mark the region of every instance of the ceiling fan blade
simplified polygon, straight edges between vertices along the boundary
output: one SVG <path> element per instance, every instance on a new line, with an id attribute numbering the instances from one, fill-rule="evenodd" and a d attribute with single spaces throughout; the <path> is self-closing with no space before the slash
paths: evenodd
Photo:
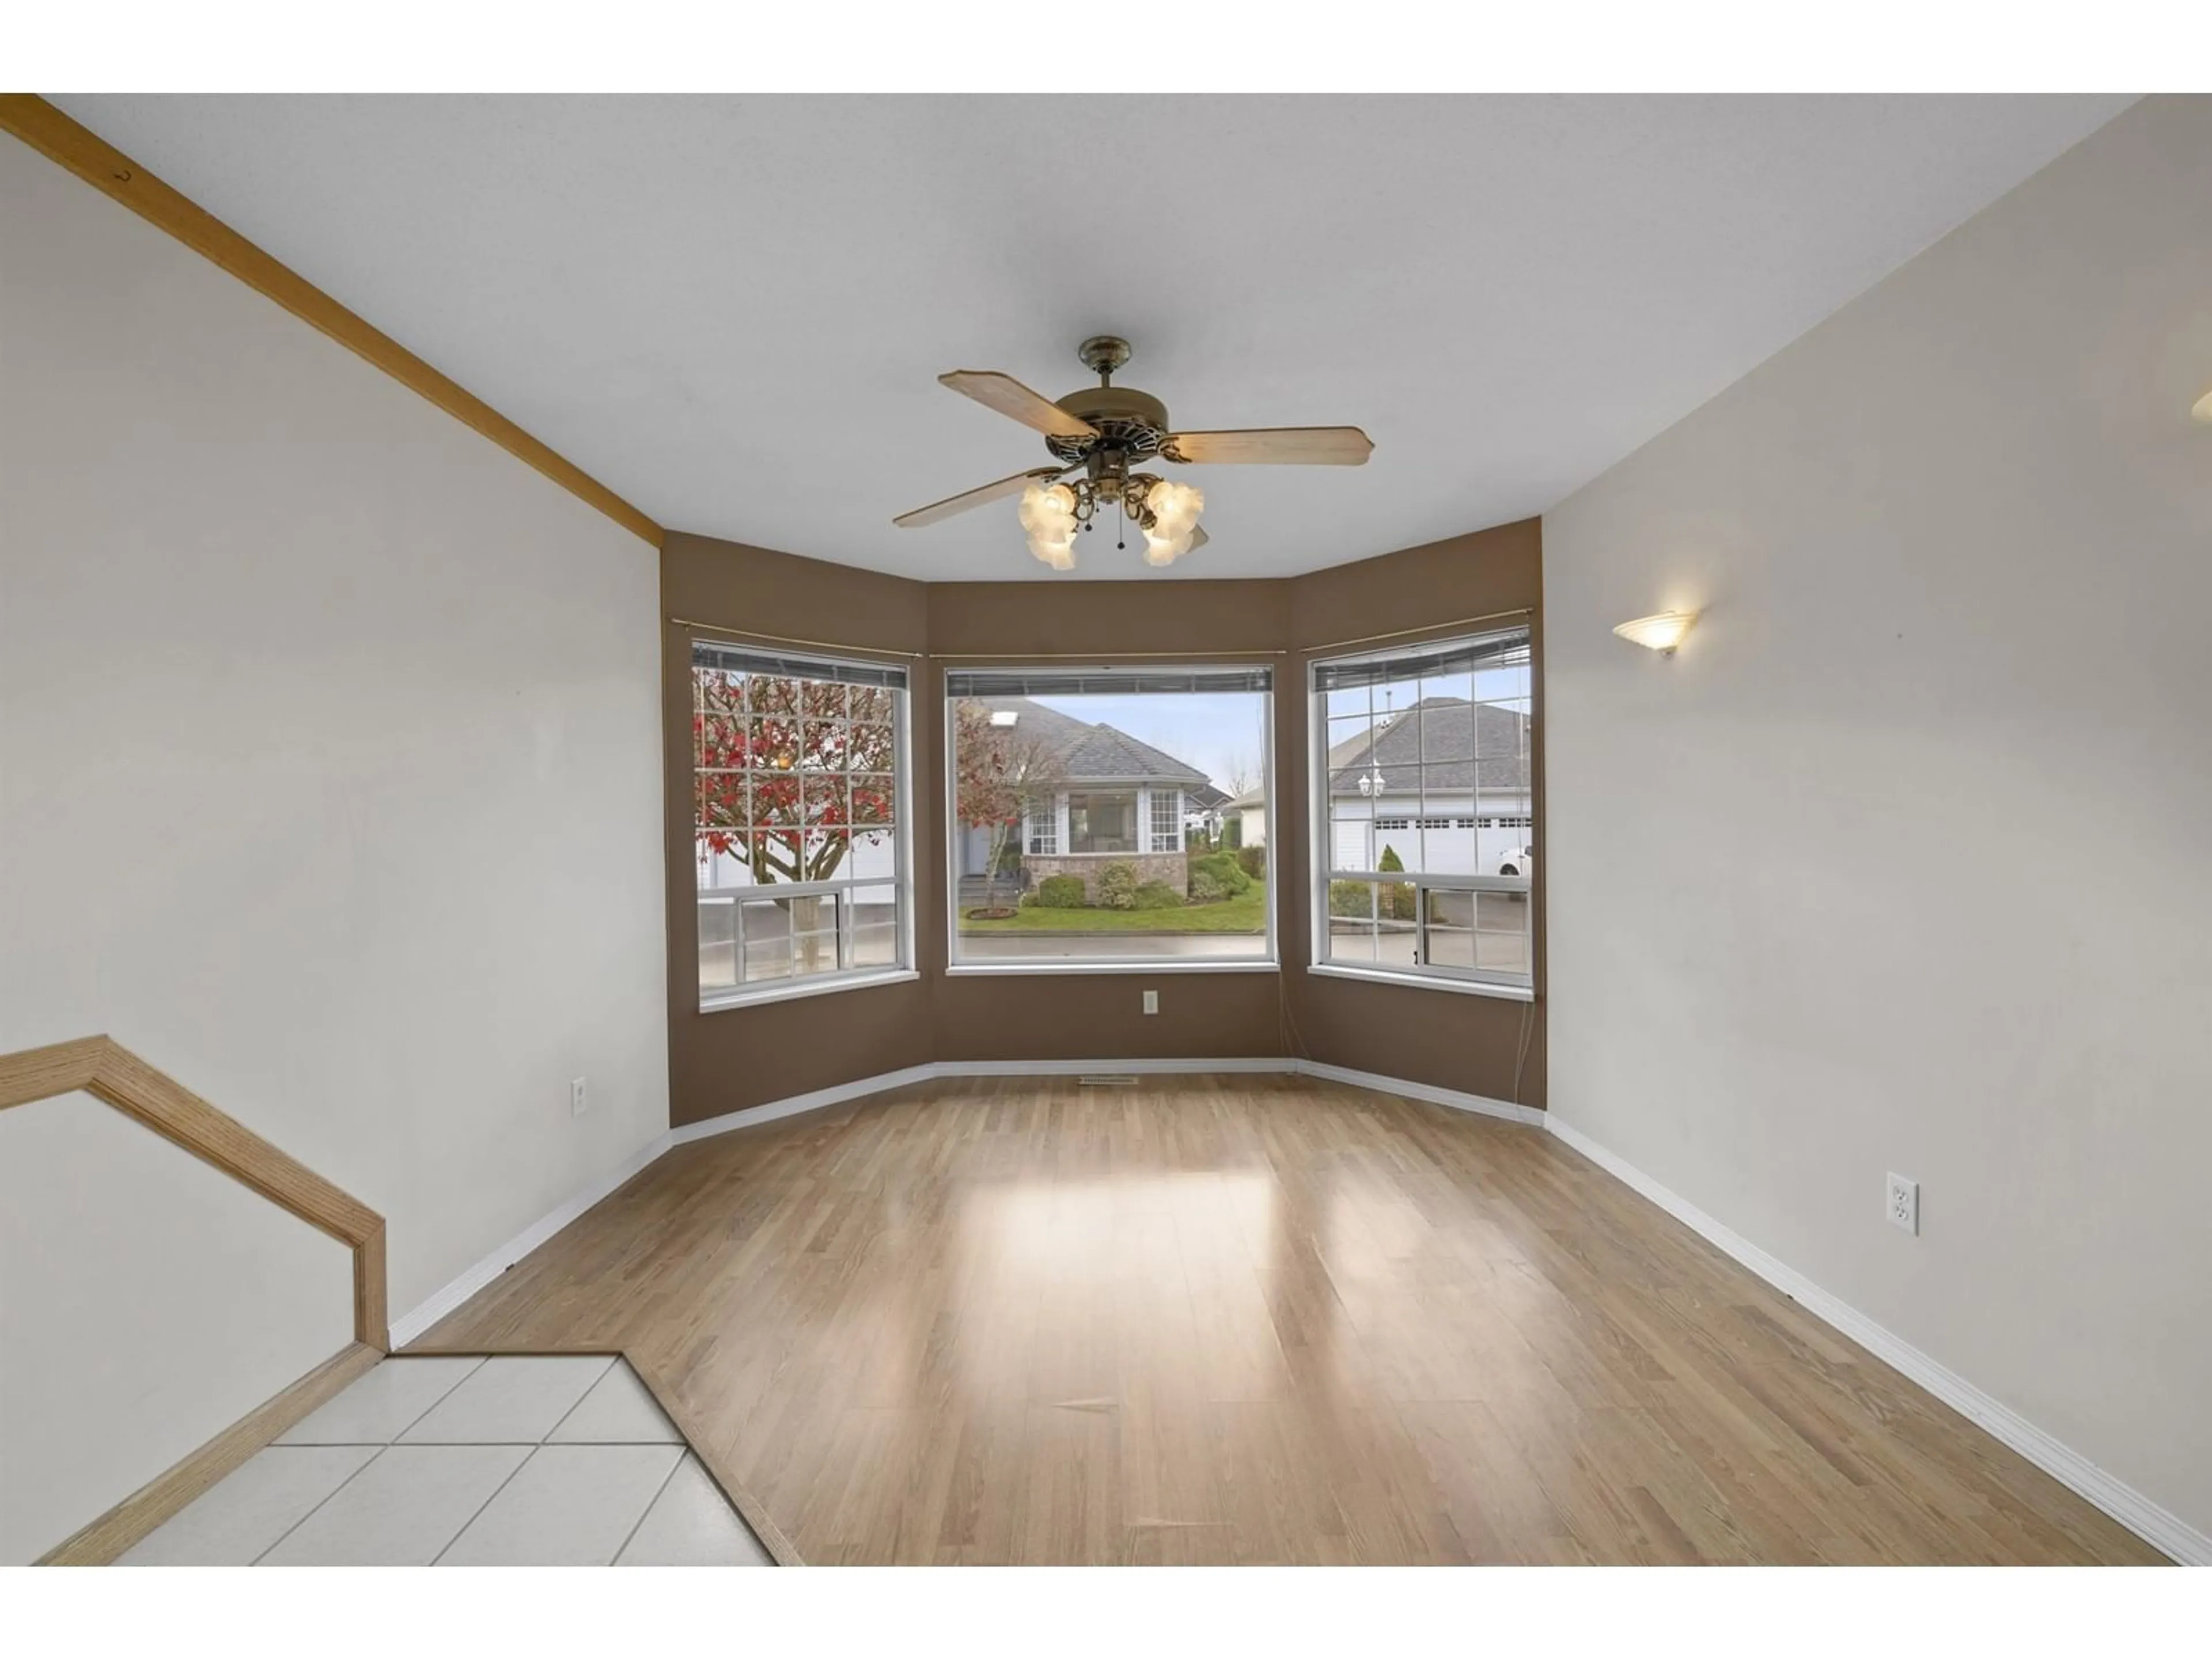
<path id="1" fill-rule="evenodd" d="M 1355 427 L 1315 427 L 1185 433 L 1176 434 L 1164 441 L 1161 453 L 1170 459 L 1198 464 L 1364 465 L 1374 447 L 1365 433 Z"/>
<path id="2" fill-rule="evenodd" d="M 927 526 L 1018 492 L 1033 481 L 1041 481 L 1058 477 L 1064 468 L 1046 467 L 1024 471 L 899 515 L 891 520 L 897 527 L 912 528 Z"/>
<path id="3" fill-rule="evenodd" d="M 956 371 L 939 375 L 939 383 L 1048 436 L 1075 438 L 1100 436 L 1096 427 L 1065 410 L 1023 384 L 1001 373 L 984 371 Z"/>

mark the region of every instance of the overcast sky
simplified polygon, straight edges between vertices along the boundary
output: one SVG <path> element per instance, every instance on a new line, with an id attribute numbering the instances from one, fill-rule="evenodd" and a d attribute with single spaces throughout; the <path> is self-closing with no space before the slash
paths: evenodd
<path id="1" fill-rule="evenodd" d="M 1038 696 L 1034 701 L 1086 722 L 1110 725 L 1206 773 L 1217 786 L 1227 791 L 1239 769 L 1257 783 L 1266 745 L 1266 694 L 1242 692 L 1164 695 Z M 1526 696 L 1528 675 L 1524 668 L 1374 688 L 1373 708 L 1380 713 L 1409 707 L 1423 695 L 1499 699 Z M 1369 709 L 1369 689 L 1329 694 L 1331 720 Z M 1349 727 L 1334 732 L 1340 739 Z"/>

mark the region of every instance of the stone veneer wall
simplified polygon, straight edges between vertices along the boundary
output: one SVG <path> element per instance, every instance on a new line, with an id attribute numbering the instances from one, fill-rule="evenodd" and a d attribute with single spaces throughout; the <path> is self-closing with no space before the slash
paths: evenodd
<path id="1" fill-rule="evenodd" d="M 1139 882 L 1163 881 L 1182 891 L 1187 890 L 1188 875 L 1186 854 L 1026 854 L 1023 860 L 1031 889 L 1050 875 L 1073 875 L 1084 880 L 1086 898 L 1095 904 L 1097 897 L 1097 883 L 1099 873 L 1110 863 L 1125 863 L 1134 866 Z"/>

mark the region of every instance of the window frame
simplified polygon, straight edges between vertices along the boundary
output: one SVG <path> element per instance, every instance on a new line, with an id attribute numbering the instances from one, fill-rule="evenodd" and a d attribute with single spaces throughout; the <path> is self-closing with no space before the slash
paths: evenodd
<path id="1" fill-rule="evenodd" d="M 812 664 L 832 669 L 896 668 L 906 678 L 904 685 L 884 688 L 893 691 L 893 820 L 890 827 L 894 867 L 891 876 L 836 878 L 826 882 L 771 883 L 749 888 L 700 888 L 694 885 L 694 915 L 706 895 L 727 895 L 737 919 L 732 930 L 735 986 L 710 992 L 702 983 L 695 985 L 698 1010 L 702 1014 L 919 979 L 913 845 L 915 804 L 911 708 L 916 675 L 909 665 L 745 645 L 741 642 L 695 635 L 690 642 L 799 664 Z M 844 896 L 855 889 L 892 885 L 896 896 L 896 963 L 841 969 L 834 972 L 746 984 L 743 980 L 742 906 L 758 900 L 838 894 L 840 951 L 848 947 L 853 929 L 852 908 Z M 691 836 L 696 862 L 698 830 L 695 805 Z M 695 922 L 693 971 L 696 981 L 698 932 Z"/>
<path id="2" fill-rule="evenodd" d="M 948 977 L 1055 975 L 1279 973 L 1282 969 L 1280 882 L 1273 854 L 1277 843 L 1276 702 L 1282 685 L 1280 664 L 1220 663 L 1197 660 L 1122 669 L 1104 666 L 1083 671 L 1085 678 L 1133 680 L 1160 673 L 1248 672 L 1264 667 L 1269 682 L 1261 701 L 1261 757 L 1269 866 L 1265 911 L 1264 955 L 1235 957 L 1138 957 L 962 960 L 959 923 L 960 837 L 963 827 L 958 818 L 956 701 L 945 678 L 939 680 L 943 763 L 938 782 L 942 785 L 945 883 L 946 958 L 944 972 Z M 1044 675 L 1061 672 L 1065 665 L 992 664 L 994 672 Z M 1139 844 L 1149 844 L 1149 813 L 1140 799 L 1137 817 Z M 1059 837 L 1060 852 L 1039 856 L 1067 856 L 1068 836 Z M 1188 853 L 1187 838 L 1177 849 Z"/>
<path id="3" fill-rule="evenodd" d="M 1534 1002 L 1539 914 L 1535 878 L 1449 872 L 1349 871 L 1332 868 L 1335 848 L 1331 808 L 1328 693 L 1318 686 L 1322 669 L 1335 665 L 1377 662 L 1438 651 L 1517 632 L 1527 635 L 1528 656 L 1528 845 L 1536 849 L 1537 869 L 1544 868 L 1539 824 L 1544 807 L 1537 781 L 1540 732 L 1540 684 L 1536 668 L 1534 622 L 1532 615 L 1519 625 L 1444 636 L 1387 649 L 1309 657 L 1306 665 L 1309 806 L 1309 974 Z M 1528 967 L 1525 974 L 1423 963 L 1431 890 L 1473 893 L 1504 892 L 1525 896 Z M 1329 959 L 1329 887 L 1340 881 L 1413 888 L 1418 914 L 1412 926 L 1416 963 L 1405 968 Z M 1476 827 L 1478 849 L 1482 814 L 1480 785 L 1471 793 L 1468 822 Z M 1421 806 L 1414 806 L 1408 823 L 1425 821 Z"/>

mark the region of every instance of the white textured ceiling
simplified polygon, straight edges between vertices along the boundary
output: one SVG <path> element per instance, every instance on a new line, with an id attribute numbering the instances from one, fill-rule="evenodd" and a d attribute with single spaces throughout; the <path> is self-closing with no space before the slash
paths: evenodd
<path id="1" fill-rule="evenodd" d="M 1173 571 L 1187 577 L 1290 574 L 1543 512 L 2118 112 L 2124 98 L 1055 97 L 543 98 L 61 96 L 62 107 L 667 526 L 931 580 L 1054 577 L 1026 556 L 1012 501 L 923 531 L 894 531 L 892 514 L 1048 459 L 1037 435 L 935 385 L 940 370 L 998 368 L 1055 397 L 1091 382 L 1073 349 L 1091 332 L 1126 334 L 1137 355 L 1119 379 L 1163 398 L 1182 428 L 1358 423 L 1377 445 L 1365 469 L 1197 467 L 1212 543 Z M 1102 533 L 1081 542 L 1079 577 L 1157 576 Z"/>

